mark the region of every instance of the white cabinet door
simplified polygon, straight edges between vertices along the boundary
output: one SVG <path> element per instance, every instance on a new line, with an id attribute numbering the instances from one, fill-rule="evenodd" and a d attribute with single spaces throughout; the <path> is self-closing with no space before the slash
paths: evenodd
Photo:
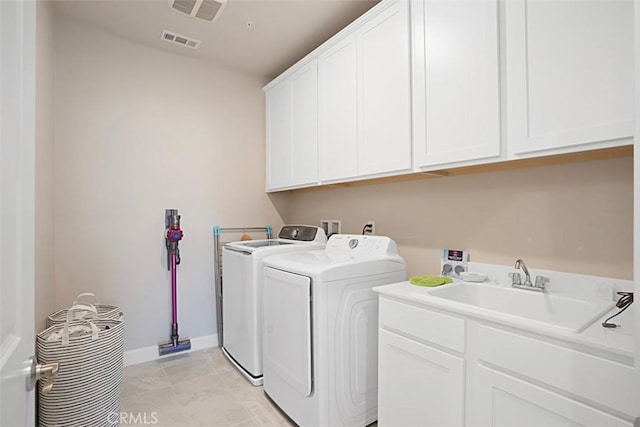
<path id="1" fill-rule="evenodd" d="M 408 1 L 400 0 L 395 2 L 386 2 L 387 6 L 375 14 L 352 33 L 321 54 L 318 61 L 319 81 L 319 123 L 320 181 L 343 180 L 349 178 L 386 174 L 411 168 L 411 102 L 410 79 L 410 45 Z"/>
<path id="2" fill-rule="evenodd" d="M 319 113 L 320 177 L 321 181 L 353 177 L 358 174 L 357 161 L 358 136 L 357 121 L 358 102 L 357 97 L 357 72 L 356 35 L 353 34 L 335 45 L 321 55 L 318 60 L 319 84 Z"/>
<path id="3" fill-rule="evenodd" d="M 369 21 L 358 31 L 360 99 L 361 103 L 360 114 L 361 134 L 359 139 L 358 162 L 358 175 L 369 175 L 402 170 L 411 168 L 411 101 L 410 78 L 410 46 L 408 1 L 401 0 L 383 11 Z"/>
<path id="4" fill-rule="evenodd" d="M 267 163 L 266 167 L 267 173 L 267 190 L 280 188 L 288 186 L 291 181 L 291 176 L 290 165 L 292 160 L 291 145 L 291 86 L 289 81 L 284 81 L 279 84 L 268 91 L 266 95 L 267 109 Z"/>
<path id="5" fill-rule="evenodd" d="M 514 153 L 524 153 L 573 147 L 572 151 L 631 143 L 620 139 L 633 136 L 634 128 L 634 58 L 633 43 L 634 37 L 633 0 L 558 1 L 511 0 L 505 2 L 506 12 L 508 124 L 509 143 Z"/>
<path id="6" fill-rule="evenodd" d="M 269 89 L 266 95 L 267 103 L 267 190 L 286 188 L 318 182 L 318 169 L 317 84 L 317 61 L 314 60 L 277 85 Z"/>
<path id="7" fill-rule="evenodd" d="M 507 375 L 484 366 L 478 366 L 474 392 L 471 398 L 475 403 L 474 412 L 467 421 L 469 425 L 500 427 L 510 427 L 514 426 L 529 427 L 563 427 L 586 426 L 600 427 L 631 426 L 632 423 L 624 421 L 538 386 Z"/>
<path id="8" fill-rule="evenodd" d="M 412 2 L 414 77 L 414 163 L 417 168 L 499 156 L 501 151 L 499 33 L 498 0 L 454 0 L 450 1 L 434 0 Z"/>
<path id="9" fill-rule="evenodd" d="M 292 181 L 294 185 L 300 185 L 318 182 L 318 88 L 317 61 L 314 60 L 291 77 L 292 94 L 292 124 L 291 128 L 292 156 L 291 168 L 292 174 Z"/>
<path id="10" fill-rule="evenodd" d="M 379 390 L 378 425 L 397 427 L 410 426 L 464 426 L 464 360 L 460 358 L 403 337 L 380 328 L 379 333 Z"/>

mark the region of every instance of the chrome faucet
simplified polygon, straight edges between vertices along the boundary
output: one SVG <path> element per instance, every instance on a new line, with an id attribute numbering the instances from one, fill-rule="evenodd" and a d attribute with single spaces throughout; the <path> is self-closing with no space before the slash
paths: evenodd
<path id="1" fill-rule="evenodd" d="M 525 274 L 525 280 L 523 284 L 521 281 L 521 275 L 517 272 L 513 272 L 509 273 L 509 276 L 512 280 L 512 287 L 516 288 L 536 291 L 541 292 L 545 292 L 546 288 L 546 284 L 550 282 L 550 278 L 543 276 L 536 276 L 535 284 L 532 283 L 529 272 L 523 260 L 521 259 L 517 259 L 514 268 L 523 270 Z"/>
<path id="2" fill-rule="evenodd" d="M 529 272 L 523 260 L 521 259 L 517 259 L 514 266 L 515 270 L 520 268 L 524 271 L 525 275 L 525 281 L 523 285 L 526 286 L 533 286 L 533 285 L 531 281 Z"/>

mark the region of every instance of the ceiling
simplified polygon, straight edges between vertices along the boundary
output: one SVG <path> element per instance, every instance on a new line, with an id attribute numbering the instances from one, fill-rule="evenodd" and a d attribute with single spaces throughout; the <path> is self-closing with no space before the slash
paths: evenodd
<path id="1" fill-rule="evenodd" d="M 377 3 L 380 0 L 229 0 L 220 16 L 213 22 L 208 22 L 179 13 L 170 8 L 168 0 L 54 0 L 54 9 L 56 13 L 94 25 L 113 35 L 144 45 L 192 57 L 211 60 L 221 65 L 264 78 L 265 82 L 274 78 Z M 169 43 L 159 38 L 163 29 L 202 41 L 197 50 Z M 247 29 L 247 22 L 251 22 L 251 29 Z"/>

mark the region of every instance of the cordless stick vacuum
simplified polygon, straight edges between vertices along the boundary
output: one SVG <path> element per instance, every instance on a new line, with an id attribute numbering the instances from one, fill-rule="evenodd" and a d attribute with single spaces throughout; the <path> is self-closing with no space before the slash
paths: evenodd
<path id="1" fill-rule="evenodd" d="M 191 343 L 189 339 L 179 339 L 177 317 L 177 273 L 176 275 L 177 266 L 180 262 L 180 257 L 178 245 L 183 236 L 183 232 L 180 228 L 180 216 L 177 209 L 167 209 L 165 212 L 165 223 L 166 229 L 165 238 L 165 242 L 167 250 L 167 266 L 171 273 L 172 309 L 172 319 L 170 341 L 159 344 L 159 355 L 161 356 L 191 349 Z"/>

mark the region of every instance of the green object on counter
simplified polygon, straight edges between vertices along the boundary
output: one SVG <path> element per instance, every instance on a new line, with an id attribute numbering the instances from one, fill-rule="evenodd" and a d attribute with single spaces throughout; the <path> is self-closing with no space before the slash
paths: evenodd
<path id="1" fill-rule="evenodd" d="M 454 281 L 451 278 L 442 276 L 421 275 L 419 276 L 415 276 L 410 278 L 410 283 L 414 285 L 421 286 L 433 287 L 451 283 Z"/>

